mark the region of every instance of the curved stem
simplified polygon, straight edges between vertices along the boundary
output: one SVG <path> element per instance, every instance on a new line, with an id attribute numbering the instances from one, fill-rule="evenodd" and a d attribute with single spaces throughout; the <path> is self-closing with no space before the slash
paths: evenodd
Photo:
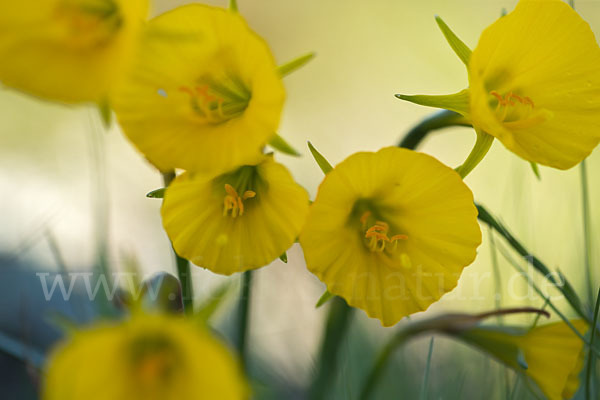
<path id="1" fill-rule="evenodd" d="M 397 146 L 409 149 L 415 149 L 428 134 L 434 131 L 445 128 L 455 126 L 471 126 L 462 115 L 452 111 L 443 110 L 433 114 L 412 128 L 403 138 Z"/>
<path id="2" fill-rule="evenodd" d="M 190 316 L 193 312 L 193 292 L 192 279 L 189 261 L 179 256 L 173 247 L 172 247 L 176 265 L 177 273 L 182 289 L 182 297 L 184 312 Z M 176 176 L 174 171 L 170 171 L 162 174 L 165 187 L 169 186 Z"/>
<path id="3" fill-rule="evenodd" d="M 476 129 L 477 138 L 474 146 L 467 158 L 462 165 L 455 169 L 463 179 L 478 165 L 488 152 L 493 142 L 494 137 L 478 129 Z"/>

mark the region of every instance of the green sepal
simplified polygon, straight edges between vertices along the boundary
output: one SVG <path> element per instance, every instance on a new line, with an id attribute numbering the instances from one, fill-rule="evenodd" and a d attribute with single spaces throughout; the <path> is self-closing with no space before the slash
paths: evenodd
<path id="1" fill-rule="evenodd" d="M 317 163 L 324 174 L 328 174 L 333 168 L 329 162 L 321 155 L 311 143 L 309 140 L 307 143 L 310 151 L 313 157 Z"/>
<path id="2" fill-rule="evenodd" d="M 468 46 L 461 40 L 458 37 L 438 15 L 435 18 L 438 25 L 450 46 L 463 63 L 468 67 L 470 58 L 472 52 Z"/>
<path id="3" fill-rule="evenodd" d="M 268 144 L 274 149 L 284 154 L 297 157 L 301 155 L 301 154 L 279 135 L 275 134 L 271 139 Z"/>
<path id="4" fill-rule="evenodd" d="M 398 94 L 394 95 L 399 99 L 411 102 L 420 105 L 444 109 L 456 112 L 468 118 L 470 109 L 469 104 L 469 92 L 467 88 L 457 93 L 448 95 L 408 95 Z"/>
<path id="5" fill-rule="evenodd" d="M 164 195 L 166 191 L 166 188 L 160 188 L 147 193 L 146 196 L 148 198 L 160 198 L 160 199 L 164 198 Z"/>
<path id="6" fill-rule="evenodd" d="M 479 327 L 460 333 L 457 338 L 468 344 L 477 348 L 494 357 L 506 365 L 518 371 L 524 372 L 528 368 L 528 364 L 522 349 L 519 345 L 519 339 L 525 335 L 526 331 L 522 329 L 497 326 L 491 327 Z"/>
<path id="7" fill-rule="evenodd" d="M 279 259 L 283 262 L 287 264 L 288 262 L 288 260 L 287 253 L 285 252 L 279 256 Z"/>
<path id="8" fill-rule="evenodd" d="M 313 52 L 311 52 L 306 54 L 284 64 L 278 67 L 277 70 L 278 74 L 282 77 L 286 76 L 307 64 L 310 61 L 317 55 Z"/>
<path id="9" fill-rule="evenodd" d="M 488 152 L 494 140 L 494 137 L 476 128 L 477 137 L 476 142 L 474 146 L 469 155 L 463 164 L 455 169 L 463 179 L 478 165 Z"/>
<path id="10" fill-rule="evenodd" d="M 538 164 L 534 162 L 530 162 L 530 165 L 533 172 L 538 180 L 541 180 L 541 175 L 539 169 Z"/>
<path id="11" fill-rule="evenodd" d="M 109 103 L 108 100 L 101 100 L 97 105 L 98 110 L 103 123 L 105 128 L 107 129 L 111 127 L 112 121 L 112 111 Z"/>
<path id="12" fill-rule="evenodd" d="M 336 295 L 331 294 L 327 289 L 321 296 L 315 306 L 315 308 L 319 308 L 333 298 Z"/>

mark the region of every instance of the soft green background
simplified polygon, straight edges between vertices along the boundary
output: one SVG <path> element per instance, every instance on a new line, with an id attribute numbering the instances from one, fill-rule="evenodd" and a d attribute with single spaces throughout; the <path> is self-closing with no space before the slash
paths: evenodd
<path id="1" fill-rule="evenodd" d="M 278 62 L 282 63 L 312 50 L 318 55 L 309 65 L 285 79 L 288 97 L 279 133 L 305 154 L 303 158 L 278 157 L 314 198 L 322 174 L 307 152 L 305 142 L 309 140 L 334 164 L 358 150 L 374 150 L 396 143 L 406 130 L 433 111 L 395 99 L 394 93 L 444 94 L 458 91 L 467 85 L 466 70 L 445 42 L 433 19 L 439 14 L 469 46 L 475 47 L 479 33 L 499 16 L 502 8 L 512 9 L 517 1 L 301 0 L 239 0 L 239 9 L 254 29 L 268 41 Z M 94 210 L 107 198 L 112 262 L 122 269 L 124 255 L 135 255 L 146 274 L 162 270 L 174 271 L 168 241 L 161 227 L 158 200 L 145 199 L 144 194 L 161 186 L 160 177 L 126 141 L 117 128 L 94 136 L 93 129 L 101 129 L 95 110 L 52 105 L 8 90 L 0 90 L 0 251 L 14 251 L 30 241 L 33 246 L 21 257 L 54 266 L 44 240 L 34 241 L 46 224 L 55 234 L 68 265 L 73 269 L 92 264 L 95 239 Z M 529 248 L 551 267 L 559 267 L 579 289 L 584 289 L 579 168 L 564 172 L 541 167 L 542 181 L 537 181 L 528 164 L 496 142 L 486 160 L 466 179 L 477 199 L 505 222 Z M 274 360 L 277 366 L 299 383 L 306 382 L 317 349 L 324 310 L 313 309 L 324 286 L 305 269 L 300 248 L 293 246 L 287 266 L 279 261 L 258 271 L 252 306 L 252 344 L 255 351 Z M 494 285 L 486 234 L 476 262 L 466 269 L 458 288 L 428 310 L 432 314 L 443 310 L 466 311 L 491 309 L 494 305 Z M 420 149 L 455 167 L 466 157 L 475 138 L 472 129 L 457 128 L 435 135 Z M 504 287 L 513 288 L 511 297 L 503 294 L 503 305 L 543 304 L 540 299 L 528 293 L 522 279 L 512 278 L 514 270 L 505 262 L 500 263 Z M 600 234 L 600 149 L 589 158 L 593 243 Z M 600 32 L 600 1 L 576 1 L 576 8 L 596 32 Z M 194 270 L 197 299 L 201 299 L 220 278 L 198 268 Z M 156 0 L 154 15 L 185 3 L 180 1 Z M 358 312 L 370 335 L 386 335 L 383 329 Z M 422 368 L 424 341 L 415 343 L 415 369 Z M 597 245 L 592 249 L 595 265 L 600 261 L 600 252 Z M 224 6 L 226 1 L 211 1 L 216 5 Z M 108 191 L 97 184 L 105 181 Z M 516 323 L 529 320 L 516 318 Z"/>

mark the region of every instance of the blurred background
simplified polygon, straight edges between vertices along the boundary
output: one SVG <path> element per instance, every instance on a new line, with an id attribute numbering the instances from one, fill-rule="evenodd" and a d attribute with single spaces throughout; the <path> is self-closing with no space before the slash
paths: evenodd
<path id="1" fill-rule="evenodd" d="M 239 9 L 254 30 L 266 39 L 280 64 L 313 50 L 318 56 L 306 66 L 285 79 L 287 101 L 279 133 L 304 154 L 300 159 L 276 154 L 313 198 L 323 175 L 305 147 L 308 139 L 334 165 L 358 150 L 373 150 L 396 144 L 408 129 L 436 110 L 401 102 L 393 94 L 447 94 L 467 87 L 467 71 L 445 41 L 433 18 L 437 14 L 473 49 L 481 31 L 499 17 L 504 7 L 510 12 L 518 1 L 444 0 L 302 0 L 239 0 Z M 0 89 L 0 254 L 14 265 L 34 271 L 59 269 L 47 232 L 52 236 L 69 270 L 84 270 L 93 264 L 98 240 L 106 228 L 112 269 L 124 270 L 129 259 L 137 259 L 145 277 L 162 270 L 176 273 L 169 242 L 162 228 L 159 212 L 160 200 L 147 199 L 144 194 L 162 186 L 161 176 L 135 151 L 116 126 L 104 133 L 96 109 L 51 104 L 5 89 Z M 560 268 L 583 296 L 585 289 L 580 170 L 558 171 L 540 166 L 541 180 L 536 179 L 529 164 L 512 154 L 496 141 L 488 156 L 466 180 L 478 200 L 503 221 L 530 250 L 553 268 Z M 251 312 L 251 352 L 256 355 L 258 370 L 263 360 L 287 388 L 287 393 L 273 398 L 294 398 L 295 388 L 306 385 L 313 371 L 327 308 L 314 309 L 325 286 L 306 270 L 300 248 L 295 245 L 288 253 L 288 264 L 276 261 L 256 273 Z M 436 338 L 430 374 L 430 398 L 504 398 L 503 368 L 471 349 L 446 339 Z M 376 349 L 391 332 L 358 310 L 350 337 L 342 348 L 340 370 L 330 398 L 356 399 L 357 381 L 370 366 Z M 475 263 L 466 269 L 458 287 L 426 312 L 427 316 L 448 311 L 474 312 L 495 308 L 497 282 L 492 271 L 488 236 L 484 226 L 484 240 Z M 429 338 L 415 340 L 395 356 L 395 365 L 389 369 L 376 398 L 409 398 L 420 389 Z M 476 136 L 471 128 L 452 128 L 431 136 L 420 149 L 452 167 L 459 165 L 469 152 Z M 544 300 L 535 296 L 510 265 L 499 256 L 502 290 L 500 297 L 502 306 L 542 305 Z M 588 158 L 593 237 L 600 235 L 600 149 Z M 0 317 L 18 311 L 24 319 L 36 306 L 35 286 L 25 293 L 0 292 Z M 194 283 L 197 302 L 206 297 L 225 278 L 194 267 Z M 598 37 L 600 30 L 600 1 L 576 1 L 576 9 L 590 24 Z M 172 0 L 153 0 L 154 16 L 188 2 Z M 530 316 L 509 319 L 514 324 L 531 323 Z M 224 326 L 231 317 L 226 309 L 218 316 Z M 528 391 L 518 388 L 514 398 L 529 398 Z M 593 248 L 593 260 L 600 263 L 600 245 Z M 557 301 L 568 316 L 573 314 L 563 301 Z M 226 7 L 226 0 L 203 2 Z"/>

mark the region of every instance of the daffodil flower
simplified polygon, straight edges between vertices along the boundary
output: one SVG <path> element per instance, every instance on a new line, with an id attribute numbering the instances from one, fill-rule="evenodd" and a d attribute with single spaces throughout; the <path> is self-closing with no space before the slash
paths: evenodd
<path id="1" fill-rule="evenodd" d="M 25 0 L 21 1 L 4 1 L 0 8 L 0 82 L 4 85 L 44 98 L 68 103 L 105 101 L 123 78 L 132 61 L 140 30 L 148 9 L 148 0 Z"/>
<path id="2" fill-rule="evenodd" d="M 117 323 L 98 323 L 88 328 L 74 332 L 70 338 L 55 350 L 49 361 L 43 394 L 44 400 L 81 400 L 127 399 L 164 400 L 214 398 L 233 400 L 248 399 L 249 388 L 237 362 L 229 351 L 203 327 L 176 316 L 136 314 L 129 320 Z"/>
<path id="3" fill-rule="evenodd" d="M 212 175 L 185 173 L 177 177 L 166 191 L 162 208 L 163 225 L 177 253 L 195 264 L 217 273 L 229 275 L 235 272 L 258 268 L 266 265 L 284 253 L 296 240 L 308 211 L 308 193 L 297 184 L 284 166 L 275 162 L 271 156 L 264 156 L 264 161 L 255 166 L 246 165 L 216 177 Z"/>
<path id="4" fill-rule="evenodd" d="M 425 105 L 450 109 L 464 115 L 478 132 L 479 154 L 470 158 L 470 165 L 479 162 L 491 144 L 490 138 L 497 138 L 511 151 L 528 161 L 560 169 L 568 169 L 585 159 L 600 141 L 600 50 L 590 26 L 564 2 L 559 0 L 521 0 L 514 11 L 496 21 L 483 32 L 475 49 L 472 53 L 449 29 L 439 18 L 438 22 L 453 48 L 468 68 L 469 88 L 455 95 L 441 96 L 397 96 L 403 99 Z"/>
<path id="5" fill-rule="evenodd" d="M 579 387 L 579 375 L 583 367 L 583 342 L 565 322 L 561 321 L 537 327 L 528 331 L 517 328 L 497 327 L 481 327 L 466 331 L 457 335 L 462 340 L 492 355 L 505 364 L 518 372 L 523 374 L 534 382 L 549 400 L 571 399 Z M 587 322 L 580 320 L 574 320 L 570 323 L 583 335 L 588 328 Z"/>
<path id="6" fill-rule="evenodd" d="M 342 297 L 351 305 L 365 310 L 369 316 L 380 319 L 384 326 L 393 325 L 403 317 L 425 309 L 455 287 L 463 269 L 474 260 L 477 248 L 482 240 L 472 193 L 457 173 L 430 156 L 400 148 L 385 148 L 375 153 L 363 152 L 352 155 L 329 172 L 320 186 L 300 238 L 308 269 L 326 284 L 329 292 Z"/>
<path id="7" fill-rule="evenodd" d="M 196 4 L 172 10 L 150 21 L 144 35 L 133 72 L 113 103 L 120 123 L 128 138 L 155 166 L 164 171 L 176 168 L 219 174 L 241 165 L 258 163 L 261 156 L 261 149 L 276 132 L 285 96 L 283 85 L 273 58 L 266 43 L 250 29 L 239 14 L 223 9 Z"/>

